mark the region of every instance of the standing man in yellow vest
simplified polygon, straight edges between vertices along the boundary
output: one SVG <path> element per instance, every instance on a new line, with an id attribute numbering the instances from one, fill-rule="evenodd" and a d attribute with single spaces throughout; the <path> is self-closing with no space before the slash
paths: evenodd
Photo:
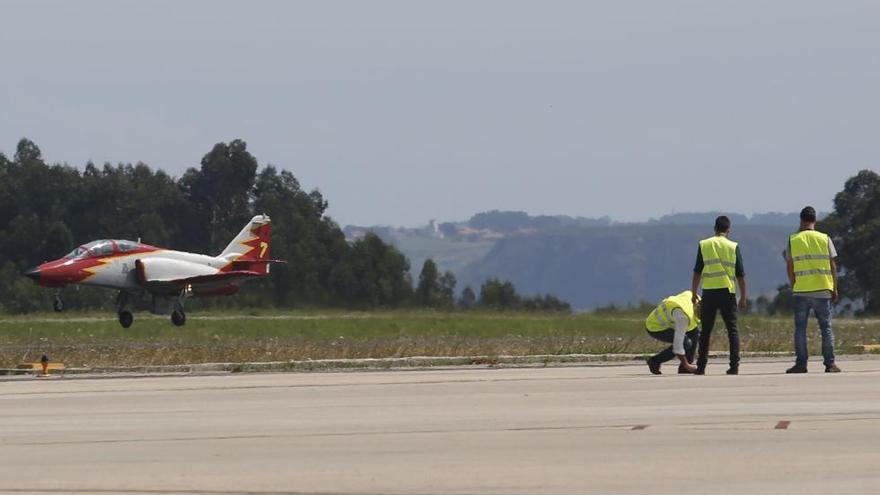
<path id="1" fill-rule="evenodd" d="M 689 291 L 684 291 L 674 296 L 667 297 L 651 312 L 646 320 L 646 330 L 651 337 L 672 345 L 647 360 L 648 367 L 652 374 L 659 375 L 661 364 L 677 357 L 680 361 L 678 373 L 683 374 L 691 374 L 697 370 L 692 364 L 694 355 L 699 337 L 699 298 L 695 304 L 693 294 Z"/>
<path id="2" fill-rule="evenodd" d="M 715 222 L 715 236 L 700 241 L 692 282 L 693 297 L 696 302 L 698 288 L 702 281 L 702 308 L 701 313 L 702 325 L 696 374 L 705 374 L 711 336 L 717 312 L 720 311 L 727 329 L 730 353 L 730 366 L 727 372 L 728 376 L 738 374 L 740 356 L 740 345 L 737 326 L 737 308 L 746 309 L 746 283 L 741 254 L 737 243 L 728 239 L 731 223 L 727 216 L 718 216 Z M 737 282 L 739 286 L 739 305 L 736 300 L 736 286 Z"/>
<path id="3" fill-rule="evenodd" d="M 793 292 L 793 298 L 795 329 L 794 336 L 796 356 L 796 363 L 786 373 L 807 373 L 808 355 L 806 329 L 810 308 L 814 312 L 819 324 L 822 342 L 822 349 L 825 372 L 841 372 L 835 363 L 834 348 L 834 338 L 832 330 L 832 304 L 839 300 L 836 260 L 837 254 L 833 243 L 829 236 L 815 230 L 816 212 L 813 207 L 807 206 L 800 212 L 800 227 L 799 232 L 791 236 L 786 254 L 788 276 Z"/>

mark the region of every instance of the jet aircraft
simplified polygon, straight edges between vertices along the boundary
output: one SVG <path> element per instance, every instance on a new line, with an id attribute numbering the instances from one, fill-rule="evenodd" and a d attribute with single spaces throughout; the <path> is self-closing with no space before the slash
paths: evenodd
<path id="1" fill-rule="evenodd" d="M 155 314 L 170 314 L 172 322 L 179 327 L 185 324 L 184 301 L 190 297 L 229 295 L 236 293 L 244 280 L 269 275 L 271 264 L 284 262 L 270 259 L 270 218 L 265 215 L 256 215 L 219 255 L 213 256 L 165 249 L 127 240 L 97 240 L 81 246 L 59 259 L 47 262 L 24 273 L 39 285 L 58 289 L 73 284 L 99 287 L 118 290 L 117 309 L 120 324 L 125 328 L 131 327 L 133 320 L 132 310 L 149 310 Z M 57 291 L 53 305 L 54 311 L 63 311 L 65 304 Z"/>

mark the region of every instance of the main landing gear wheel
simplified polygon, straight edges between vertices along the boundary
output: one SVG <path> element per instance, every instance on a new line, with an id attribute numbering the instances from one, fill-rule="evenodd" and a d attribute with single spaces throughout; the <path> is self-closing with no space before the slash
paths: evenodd
<path id="1" fill-rule="evenodd" d="M 53 301 L 53 310 L 56 312 L 61 312 L 64 310 L 65 306 L 63 301 L 60 295 L 56 295 Z"/>
<path id="2" fill-rule="evenodd" d="M 186 321 L 186 315 L 182 309 L 175 309 L 171 315 L 171 319 L 174 325 L 179 326 L 183 326 Z"/>
<path id="3" fill-rule="evenodd" d="M 118 314 L 120 324 L 124 328 L 128 328 L 132 325 L 133 321 L 133 315 L 130 311 L 126 310 L 121 310 Z"/>

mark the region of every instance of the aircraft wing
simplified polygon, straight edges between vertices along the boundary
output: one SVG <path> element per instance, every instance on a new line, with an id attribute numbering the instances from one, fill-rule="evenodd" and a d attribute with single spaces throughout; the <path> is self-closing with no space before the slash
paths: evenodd
<path id="1" fill-rule="evenodd" d="M 202 285 L 221 284 L 226 285 L 234 282 L 238 279 L 243 279 L 262 276 L 263 274 L 258 272 L 246 270 L 234 270 L 236 271 L 221 272 L 214 274 L 193 276 L 170 281 L 182 285 L 188 284 L 193 286 Z"/>
<path id="2" fill-rule="evenodd" d="M 246 270 L 233 270 L 235 271 L 220 272 L 213 274 L 199 275 L 174 279 L 158 280 L 149 280 L 145 281 L 146 288 L 152 292 L 171 293 L 176 293 L 188 286 L 196 293 L 205 292 L 232 286 L 236 286 L 241 282 L 247 279 L 264 276 L 264 274 L 258 272 Z"/>

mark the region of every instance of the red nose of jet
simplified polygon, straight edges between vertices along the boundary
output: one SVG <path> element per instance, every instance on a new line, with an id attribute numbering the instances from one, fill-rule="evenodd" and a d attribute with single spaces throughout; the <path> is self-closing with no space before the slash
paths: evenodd
<path id="1" fill-rule="evenodd" d="M 24 272 L 23 274 L 28 277 L 32 279 L 33 281 L 38 283 L 40 280 L 40 272 L 39 267 L 34 267 Z"/>

